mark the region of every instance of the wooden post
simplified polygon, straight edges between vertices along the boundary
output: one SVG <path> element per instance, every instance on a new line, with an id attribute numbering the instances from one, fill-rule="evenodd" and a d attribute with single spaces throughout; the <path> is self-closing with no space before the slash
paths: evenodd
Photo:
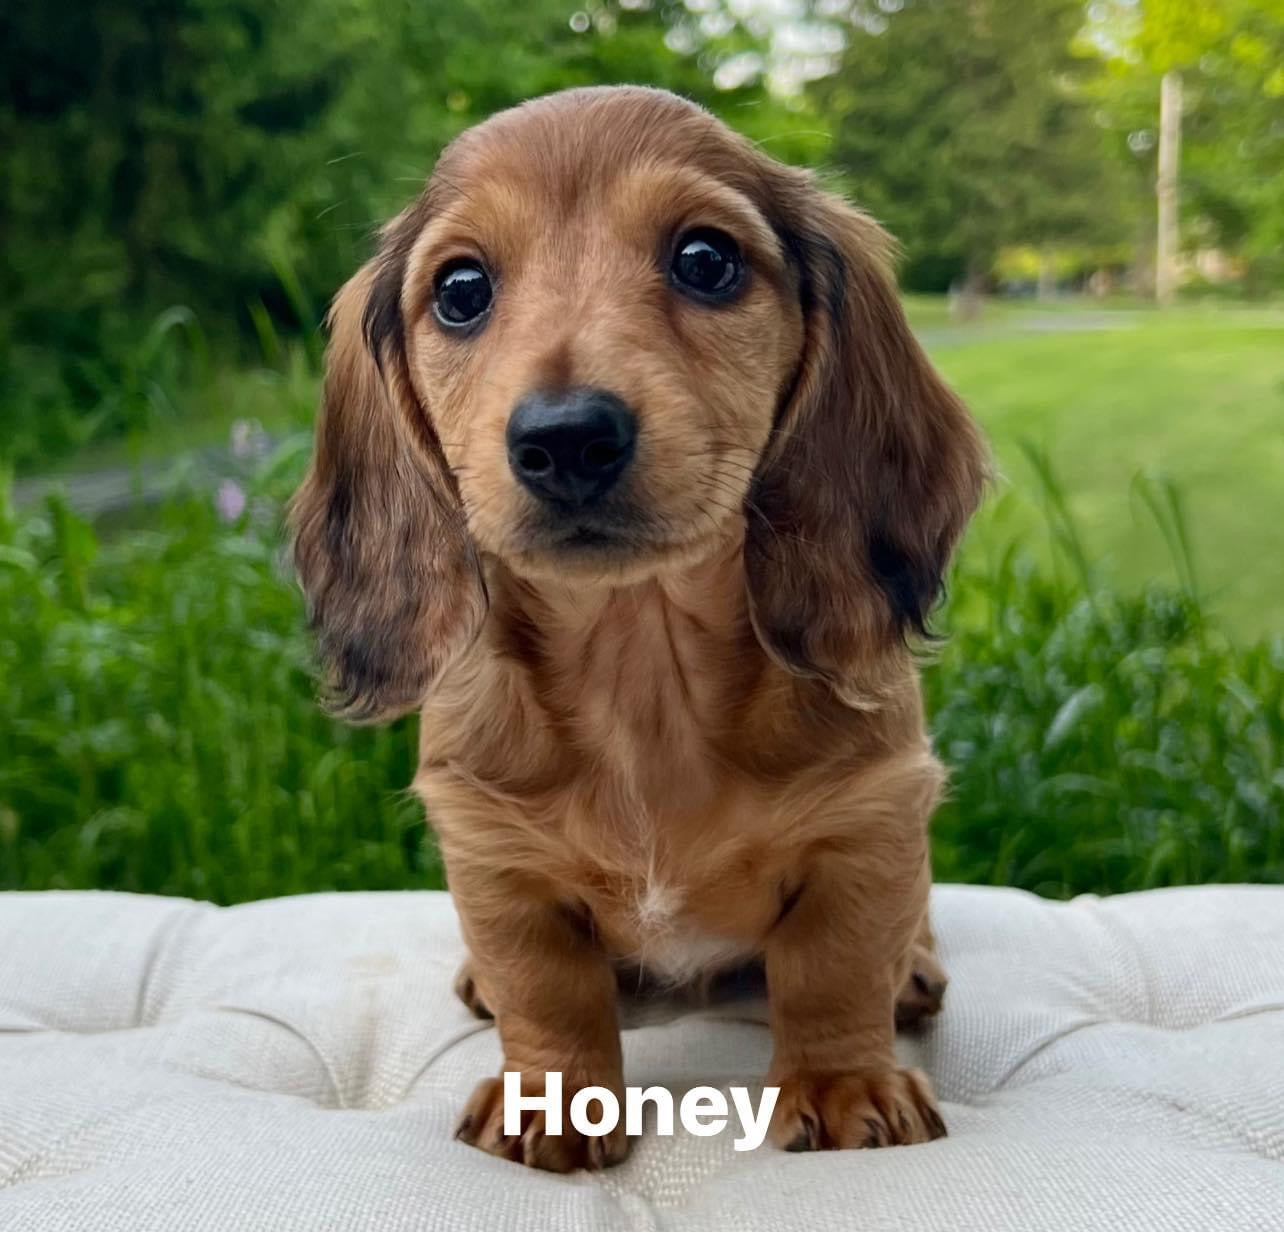
<path id="1" fill-rule="evenodd" d="M 1038 252 L 1038 266 L 1036 298 L 1040 301 L 1049 301 L 1055 298 L 1057 285 L 1052 253 L 1048 245 L 1041 245 Z"/>
<path id="2" fill-rule="evenodd" d="M 1155 282 L 1156 299 L 1161 306 L 1170 306 L 1175 299 L 1178 277 L 1177 263 L 1180 243 L 1179 226 L 1179 170 L 1183 98 L 1182 79 L 1179 72 L 1171 70 L 1162 77 L 1161 89 L 1157 192 L 1158 219 Z"/>

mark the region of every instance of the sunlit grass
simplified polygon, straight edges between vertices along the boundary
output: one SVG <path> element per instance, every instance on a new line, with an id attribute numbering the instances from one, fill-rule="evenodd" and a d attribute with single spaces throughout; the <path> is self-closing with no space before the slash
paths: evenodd
<path id="1" fill-rule="evenodd" d="M 1137 478 L 1132 491 L 1170 553 L 1174 585 L 1143 584 L 1129 591 L 1112 586 L 1098 565 L 1047 457 L 1027 448 L 1026 461 L 1042 491 L 1051 568 L 1013 541 L 966 553 L 955 577 L 952 603 L 942 619 L 952 636 L 924 677 L 939 751 L 954 770 L 951 792 L 935 826 L 937 874 L 942 878 L 1018 885 L 1053 895 L 1215 881 L 1282 880 L 1284 867 L 1284 637 L 1247 644 L 1228 636 L 1201 602 L 1184 499 L 1169 481 Z"/>
<path id="2" fill-rule="evenodd" d="M 266 463 L 242 518 L 225 526 L 205 494 L 176 499 L 146 530 L 122 532 L 105 542 L 57 501 L 28 517 L 0 516 L 0 888 L 103 887 L 234 900 L 313 890 L 434 886 L 440 874 L 415 805 L 405 793 L 414 759 L 414 722 L 383 729 L 351 729 L 329 722 L 317 710 L 300 598 L 280 563 L 279 501 L 294 481 L 301 458 L 294 452 Z M 1053 485 L 1056 569 L 1040 563 L 1017 541 L 968 551 L 939 624 L 953 635 L 925 676 L 937 746 L 954 770 L 952 793 L 934 828 L 939 877 L 1009 883 L 1056 895 L 1198 881 L 1281 878 L 1284 792 L 1284 646 L 1230 642 L 1189 589 L 1114 588 L 1098 575 Z M 1161 514 L 1167 498 L 1161 488 L 1150 493 Z"/>
<path id="3" fill-rule="evenodd" d="M 977 325 L 954 324 L 943 301 L 911 301 L 910 312 L 940 367 L 968 398 L 994 443 L 1003 478 L 966 543 L 940 626 L 952 635 L 925 676 L 933 727 L 955 779 L 934 831 L 940 877 L 1013 883 L 1056 895 L 1183 882 L 1284 877 L 1284 638 L 1284 565 L 1278 543 L 1284 508 L 1284 319 L 1273 310 L 1094 308 L 998 304 Z M 206 362 L 194 322 L 161 321 L 132 361 L 130 384 L 112 404 L 137 427 L 76 459 L 77 468 L 164 457 L 226 440 L 235 419 L 257 420 L 284 443 L 251 486 L 246 514 L 226 526 L 205 492 L 93 528 L 55 501 L 21 515 L 0 507 L 0 887 L 112 887 L 234 900 L 301 891 L 438 885 L 439 871 L 416 805 L 404 792 L 414 766 L 414 723 L 357 731 L 327 721 L 317 709 L 300 597 L 280 565 L 280 506 L 301 468 L 317 389 L 317 345 L 262 336 L 262 362 L 240 368 Z"/>
<path id="4" fill-rule="evenodd" d="M 1029 442 L 1055 458 L 1075 515 L 1111 579 L 1126 588 L 1173 578 L 1167 548 L 1151 519 L 1139 515 L 1131 481 L 1142 472 L 1173 477 L 1198 515 L 1192 526 L 1194 557 L 1207 604 L 1236 631 L 1250 635 L 1284 631 L 1284 558 L 1278 534 L 1284 516 L 1284 308 L 1188 305 L 1163 314 L 1136 300 L 991 300 L 979 321 L 959 324 L 943 297 L 908 297 L 909 316 L 937 363 L 968 400 L 993 441 L 1008 499 L 993 503 L 972 533 L 975 546 L 1029 535 L 1035 551 L 1043 537 L 1039 490 L 1020 447 Z M 317 400 L 320 335 L 283 339 L 262 314 L 254 364 L 213 363 L 199 323 L 179 313 L 154 322 L 121 367 L 130 374 L 125 388 L 104 391 L 103 422 L 124 418 L 129 431 L 99 438 L 54 468 L 64 473 L 158 462 L 194 448 L 222 446 L 236 421 L 256 421 L 275 437 L 309 425 Z"/>
<path id="5" fill-rule="evenodd" d="M 1177 483 L 1192 511 L 1193 555 L 1205 602 L 1235 631 L 1249 635 L 1284 632 L 1284 559 L 1280 528 L 1284 526 L 1284 310 L 1185 307 L 1163 315 L 1154 311 L 1103 313 L 1109 329 L 1050 331 L 1036 307 L 1004 308 L 998 318 L 973 327 L 940 327 L 924 331 L 935 362 L 969 402 L 992 440 L 1010 500 L 993 505 L 972 536 L 975 547 L 1027 535 L 1036 547 L 1044 538 L 1040 489 L 1020 446 L 1030 442 L 1055 460 L 1072 511 L 1108 578 L 1127 591 L 1153 581 L 1174 582 L 1168 546 L 1136 499 L 1132 479 L 1143 472 L 1165 474 Z"/>

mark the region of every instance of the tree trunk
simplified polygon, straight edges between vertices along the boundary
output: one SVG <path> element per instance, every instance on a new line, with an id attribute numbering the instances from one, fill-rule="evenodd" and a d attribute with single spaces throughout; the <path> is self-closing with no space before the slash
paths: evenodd
<path id="1" fill-rule="evenodd" d="M 1048 247 L 1044 246 L 1039 249 L 1036 298 L 1040 301 L 1050 301 L 1056 297 L 1057 284 L 1053 256 Z"/>
<path id="2" fill-rule="evenodd" d="M 1176 70 L 1169 70 L 1162 79 L 1161 93 L 1157 191 L 1158 217 L 1155 281 L 1156 299 L 1161 306 L 1170 306 L 1175 299 L 1178 277 L 1177 262 L 1180 244 L 1178 210 L 1179 206 L 1179 169 L 1183 97 L 1181 76 Z"/>
<path id="3" fill-rule="evenodd" d="M 986 285 L 986 270 L 988 266 L 978 261 L 968 261 L 964 279 L 952 286 L 949 299 L 951 316 L 954 320 L 964 323 L 976 322 L 982 315 Z"/>

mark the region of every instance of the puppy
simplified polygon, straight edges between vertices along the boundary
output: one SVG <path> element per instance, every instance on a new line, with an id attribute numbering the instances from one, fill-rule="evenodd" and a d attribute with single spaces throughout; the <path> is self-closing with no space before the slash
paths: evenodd
<path id="1" fill-rule="evenodd" d="M 929 1082 L 894 1057 L 894 1024 L 936 1009 L 944 982 L 930 954 L 928 822 L 944 777 L 926 739 L 910 639 L 923 633 L 952 551 L 983 490 L 987 455 L 966 409 L 930 366 L 907 328 L 888 268 L 889 240 L 872 220 L 820 189 L 809 173 L 778 164 L 695 105 L 655 89 L 567 90 L 501 113 L 462 135 L 445 151 L 420 198 L 382 230 L 378 253 L 337 295 L 314 463 L 291 508 L 295 558 L 340 714 L 369 722 L 421 710 L 417 789 L 436 831 L 472 959 L 459 984 L 470 1005 L 496 1019 L 506 1063 L 537 1094 L 546 1071 L 562 1071 L 567 1098 L 586 1084 L 622 1090 L 617 988 L 621 979 L 682 988 L 755 961 L 765 969 L 774 1053 L 767 1082 L 781 1087 L 770 1135 L 791 1150 L 921 1143 L 945 1133 Z M 500 1081 L 484 1079 L 466 1108 L 458 1135 L 487 1151 L 554 1171 L 611 1164 L 626 1153 L 624 1134 L 547 1136 L 539 1115 L 515 1138 L 503 1135 Z"/>

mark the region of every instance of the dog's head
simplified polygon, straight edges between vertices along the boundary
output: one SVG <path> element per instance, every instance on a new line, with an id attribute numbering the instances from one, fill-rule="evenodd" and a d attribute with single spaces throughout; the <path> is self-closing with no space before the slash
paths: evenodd
<path id="1" fill-rule="evenodd" d="M 636 87 L 569 90 L 500 114 L 463 135 L 443 154 L 420 200 L 384 228 L 378 254 L 337 296 L 315 462 L 292 507 L 296 561 L 343 710 L 362 718 L 386 717 L 418 705 L 444 666 L 475 639 L 487 612 L 483 554 L 532 579 L 631 581 L 687 565 L 742 536 L 750 611 L 763 646 L 782 665 L 852 690 L 908 631 L 922 631 L 953 547 L 978 500 L 985 473 L 983 445 L 965 409 L 931 368 L 906 326 L 889 270 L 889 240 L 873 221 L 819 188 L 809 174 L 776 163 L 702 110 L 670 94 Z"/>

